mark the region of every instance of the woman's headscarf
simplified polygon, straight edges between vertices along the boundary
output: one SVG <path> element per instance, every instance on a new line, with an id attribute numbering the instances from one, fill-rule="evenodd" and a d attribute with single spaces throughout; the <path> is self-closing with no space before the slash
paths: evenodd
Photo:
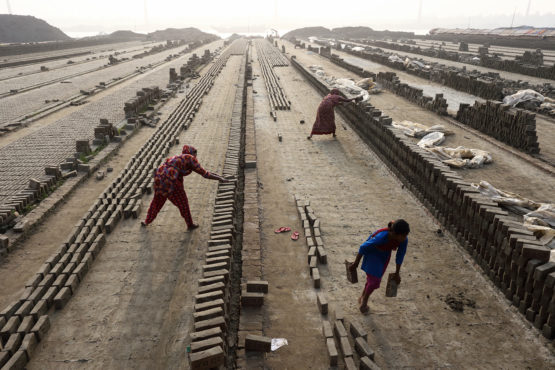
<path id="1" fill-rule="evenodd" d="M 182 150 L 182 154 L 187 154 L 191 155 L 196 156 L 197 152 L 196 148 L 192 147 L 194 146 L 184 145 Z"/>
<path id="2" fill-rule="evenodd" d="M 335 88 L 331 90 L 330 93 L 332 95 L 340 95 L 340 90 Z"/>

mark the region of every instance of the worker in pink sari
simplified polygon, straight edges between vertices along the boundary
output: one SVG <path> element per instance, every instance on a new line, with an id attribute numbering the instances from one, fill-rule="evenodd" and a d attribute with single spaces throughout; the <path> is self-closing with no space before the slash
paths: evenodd
<path id="1" fill-rule="evenodd" d="M 310 140 L 313 135 L 322 135 L 333 134 L 333 137 L 336 137 L 335 130 L 336 132 L 334 109 L 334 107 L 345 102 L 349 102 L 358 100 L 358 98 L 347 99 L 341 96 L 339 89 L 332 89 L 328 95 L 324 97 L 318 108 L 316 118 L 311 133 L 307 138 Z"/>

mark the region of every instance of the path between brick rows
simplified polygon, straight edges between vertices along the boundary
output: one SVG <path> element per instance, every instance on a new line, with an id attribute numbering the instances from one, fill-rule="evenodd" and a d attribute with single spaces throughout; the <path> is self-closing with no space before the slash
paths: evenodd
<path id="1" fill-rule="evenodd" d="M 74 368 L 78 359 L 88 360 L 79 364 L 83 368 L 187 368 L 186 345 L 191 324 L 193 299 L 197 278 L 201 271 L 201 261 L 209 234 L 212 205 L 218 183 L 193 174 L 184 180 L 194 220 L 202 226 L 190 234 L 185 232 L 186 226 L 177 209 L 168 202 L 152 225 L 145 229 L 140 228 L 138 220 L 124 220 L 107 239 L 107 243 L 76 294 L 64 309 L 52 315 L 52 327 L 46 340 L 42 342 L 29 365 L 28 369 L 53 369 Z M 235 92 L 235 85 L 240 65 L 240 57 L 232 56 L 208 95 L 189 129 L 180 135 L 181 144 L 172 148 L 172 152 L 180 152 L 182 144 L 191 143 L 199 150 L 199 162 L 210 171 L 221 172 L 223 165 Z M 143 210 L 140 217 L 144 218 L 152 195 L 143 199 Z"/>
<path id="2" fill-rule="evenodd" d="M 342 309 L 347 320 L 359 321 L 368 332 L 370 347 L 376 351 L 376 362 L 383 368 L 433 368 L 444 367 L 467 368 L 538 368 L 555 366 L 551 344 L 547 344 L 498 293 L 496 288 L 481 274 L 465 251 L 448 236 L 436 236 L 437 225 L 424 208 L 393 177 L 375 155 L 350 128 L 342 129 L 346 123 L 337 115 L 338 137 L 335 141 L 330 136 L 307 138 L 321 97 L 291 66 L 277 69 L 281 82 L 292 103 L 291 112 L 279 111 L 276 123 L 268 115 L 268 105 L 260 79 L 255 81 L 255 118 L 259 177 L 263 186 L 260 190 L 263 217 L 261 226 L 264 261 L 263 275 L 274 293 L 267 295 L 265 336 L 288 338 L 290 345 L 268 355 L 266 362 L 270 368 L 280 368 L 280 364 L 301 364 L 300 368 L 320 368 L 321 352 L 316 348 L 325 344 L 318 323 L 322 319 L 316 308 L 315 290 L 310 290 L 306 244 L 290 242 L 287 235 L 274 235 L 274 228 L 288 225 L 302 232 L 293 197 L 295 193 L 307 198 L 319 219 L 328 257 L 328 265 L 319 265 L 323 289 L 330 303 L 330 313 L 335 305 Z M 383 286 L 371 296 L 369 317 L 358 313 L 357 300 L 363 287 L 363 275 L 359 272 L 359 283 L 351 286 L 345 278 L 344 260 L 353 260 L 358 247 L 368 236 L 370 232 L 386 225 L 388 221 L 400 217 L 407 219 L 411 226 L 408 250 L 401 273 L 403 281 L 397 298 L 386 298 Z M 464 312 L 453 312 L 444 301 L 448 294 L 461 295 L 476 302 L 476 308 L 465 307 Z M 283 141 L 278 143 L 277 132 L 281 133 Z"/>
<path id="3" fill-rule="evenodd" d="M 116 123 L 125 118 L 123 108 L 125 101 L 136 95 L 136 91 L 149 86 L 166 87 L 170 67 L 178 67 L 185 63 L 193 53 L 189 53 L 144 74 L 111 90 L 109 95 L 86 105 L 82 108 L 37 131 L 33 131 L 28 135 L 0 148 L 0 203 L 9 196 L 26 187 L 30 178 L 39 176 L 44 174 L 44 167 L 51 165 L 57 166 L 67 158 L 72 156 L 75 151 L 75 141 L 82 139 L 94 139 L 94 127 L 98 125 L 99 118 L 106 118 L 111 122 Z M 202 47 L 194 52 L 208 48 L 212 50 L 221 45 L 221 40 Z"/>
<path id="4" fill-rule="evenodd" d="M 494 146 L 473 134 L 452 124 L 447 120 L 438 115 L 389 92 L 385 90 L 382 94 L 370 96 L 370 100 L 373 105 L 395 121 L 409 120 L 430 126 L 440 124 L 451 130 L 456 134 L 447 137 L 442 145 L 450 147 L 462 146 L 490 151 L 494 162 L 479 169 L 457 170 L 466 181 L 477 182 L 484 180 L 501 189 L 518 193 L 533 200 L 544 202 L 551 201 L 555 188 L 555 177 L 546 175 L 546 173 L 523 160 L 498 147 Z M 317 64 L 322 66 L 327 74 L 338 77 L 360 79 L 353 73 L 348 71 L 313 53 L 309 53 L 305 50 L 294 50 L 286 45 L 286 51 L 295 56 L 305 66 Z M 548 142 L 555 142 L 555 129 L 547 137 L 540 137 L 540 145 L 541 149 L 549 147 Z M 314 119 L 314 114 L 305 118 L 307 125 L 311 125 Z M 552 141 L 549 137 L 554 137 Z"/>

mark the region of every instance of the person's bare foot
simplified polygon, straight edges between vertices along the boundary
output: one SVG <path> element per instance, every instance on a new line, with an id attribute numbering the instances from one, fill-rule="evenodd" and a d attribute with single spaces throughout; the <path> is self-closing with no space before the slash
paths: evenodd
<path id="1" fill-rule="evenodd" d="M 199 227 L 199 226 L 198 224 L 194 224 L 188 227 L 188 231 L 191 231 Z"/>
<path id="2" fill-rule="evenodd" d="M 332 134 L 333 138 L 336 138 L 336 134 L 334 133 Z"/>
<path id="3" fill-rule="evenodd" d="M 311 137 L 313 136 L 307 136 L 307 139 L 310 140 L 311 140 Z"/>
<path id="4" fill-rule="evenodd" d="M 141 225 L 142 227 L 146 227 L 148 225 L 143 221 L 141 221 Z"/>
<path id="5" fill-rule="evenodd" d="M 369 306 L 367 305 L 365 306 L 363 306 L 359 307 L 360 312 L 364 315 L 367 315 L 369 312 Z"/>

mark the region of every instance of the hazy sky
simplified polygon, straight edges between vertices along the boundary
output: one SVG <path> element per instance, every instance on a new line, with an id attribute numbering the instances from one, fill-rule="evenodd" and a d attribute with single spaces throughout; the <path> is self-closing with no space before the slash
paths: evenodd
<path id="1" fill-rule="evenodd" d="M 261 32 L 270 27 L 283 31 L 298 27 L 320 25 L 328 27 L 364 25 L 377 29 L 390 29 L 427 30 L 434 27 L 495 27 L 515 25 L 555 26 L 555 0 L 429 0 L 349 0 L 345 1 L 313 0 L 204 0 L 197 1 L 183 0 L 0 0 L 0 13 L 8 13 L 7 2 L 11 3 L 12 14 L 31 15 L 43 19 L 66 32 L 111 32 L 118 29 L 128 29 L 145 32 L 163 28 L 195 26 L 207 30 L 212 29 L 227 33 L 234 28 L 241 32 Z"/>

